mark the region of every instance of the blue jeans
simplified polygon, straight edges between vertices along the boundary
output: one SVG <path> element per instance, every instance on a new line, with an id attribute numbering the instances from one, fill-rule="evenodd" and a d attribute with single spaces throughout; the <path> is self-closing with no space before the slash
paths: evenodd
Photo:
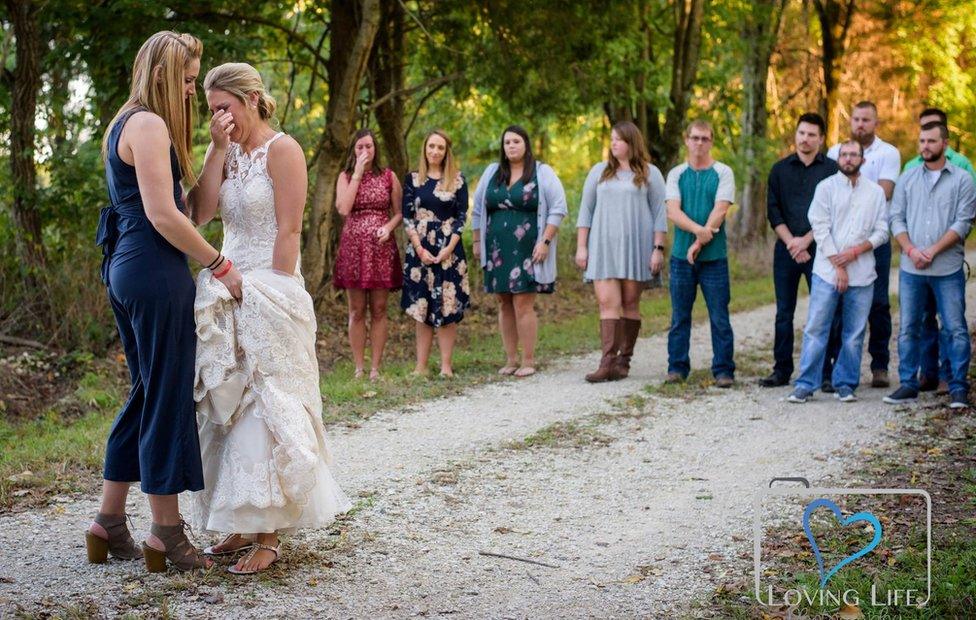
<path id="1" fill-rule="evenodd" d="M 939 380 L 948 382 L 950 371 L 950 367 L 948 359 L 944 352 L 947 345 L 943 344 L 945 336 L 937 321 L 937 310 L 934 296 L 930 290 L 927 296 L 925 312 L 922 319 L 922 328 L 920 344 L 921 348 L 919 373 L 920 379 Z"/>
<path id="2" fill-rule="evenodd" d="M 800 359 L 800 373 L 795 386 L 812 392 L 820 387 L 823 376 L 823 364 L 835 315 L 841 311 L 841 344 L 838 356 L 832 370 L 831 380 L 835 388 L 845 387 L 855 390 L 859 384 L 863 343 L 873 298 L 874 285 L 850 287 L 841 295 L 833 285 L 814 274 Z"/>
<path id="3" fill-rule="evenodd" d="M 902 385 L 917 390 L 922 326 L 927 297 L 930 292 L 934 296 L 938 318 L 942 326 L 941 344 L 943 353 L 949 360 L 949 392 L 960 390 L 968 391 L 967 377 L 971 354 L 971 348 L 965 314 L 965 273 L 960 269 L 956 273 L 945 276 L 922 276 L 899 271 L 900 282 L 899 291 L 901 325 L 898 339 L 899 363 L 899 377 Z"/>
<path id="4" fill-rule="evenodd" d="M 784 243 L 778 239 L 774 247 L 773 268 L 773 275 L 776 303 L 776 310 L 774 334 L 774 364 L 773 373 L 788 380 L 794 371 L 793 353 L 794 345 L 794 317 L 800 283 L 804 278 L 809 292 L 811 285 L 813 258 L 805 263 L 797 263 L 790 255 Z M 815 244 L 811 244 L 808 250 L 812 258 L 815 256 Z"/>
<path id="5" fill-rule="evenodd" d="M 892 326 L 889 293 L 889 284 L 892 254 L 890 241 L 874 249 L 876 279 L 873 283 L 874 287 L 872 303 L 868 318 L 869 333 L 868 338 L 868 351 L 871 357 L 871 371 L 887 371 L 890 360 L 890 349 L 889 344 L 892 334 Z M 824 371 L 824 377 L 830 376 L 832 364 L 839 354 L 840 344 L 840 322 L 839 317 L 835 322 L 829 345 Z"/>
<path id="6" fill-rule="evenodd" d="M 671 324 L 668 335 L 668 372 L 686 377 L 690 372 L 689 350 L 693 308 L 698 288 L 701 287 L 709 316 L 713 354 L 711 370 L 714 377 L 734 377 L 735 365 L 733 359 L 734 349 L 733 334 L 729 318 L 730 282 L 727 260 L 699 261 L 692 265 L 685 260 L 672 257 L 670 261 L 670 278 L 669 287 L 672 310 Z"/>

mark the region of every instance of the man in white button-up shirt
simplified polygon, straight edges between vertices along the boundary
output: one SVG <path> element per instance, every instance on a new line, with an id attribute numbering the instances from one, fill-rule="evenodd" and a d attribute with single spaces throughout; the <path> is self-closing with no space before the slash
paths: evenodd
<path id="1" fill-rule="evenodd" d="M 885 193 L 879 185 L 859 174 L 864 158 L 862 144 L 853 140 L 840 145 L 838 159 L 840 171 L 818 184 L 808 214 L 817 248 L 814 264 L 808 318 L 805 328 L 800 360 L 800 374 L 788 401 L 798 403 L 804 403 L 821 384 L 822 370 L 832 324 L 836 313 L 841 310 L 841 345 L 830 379 L 841 402 L 855 402 L 855 391 L 859 384 L 863 341 L 873 297 L 874 284 L 876 279 L 874 249 L 888 242 L 887 215 Z"/>
<path id="2" fill-rule="evenodd" d="M 901 158 L 897 149 L 876 135 L 879 122 L 877 108 L 872 101 L 860 101 L 852 108 L 850 119 L 851 139 L 858 141 L 864 149 L 864 162 L 860 171 L 861 177 L 878 183 L 884 191 L 886 200 L 890 201 L 900 172 Z M 891 244 L 888 242 L 875 249 L 875 269 L 877 276 L 869 319 L 868 352 L 871 357 L 872 387 L 888 387 L 890 383 L 888 375 L 892 326 L 889 296 L 889 276 L 891 265 Z M 828 361 L 825 367 L 825 385 L 831 360 L 837 357 L 839 349 L 839 332 L 836 323 L 828 350 Z M 837 161 L 840 145 L 834 145 L 828 152 L 828 157 Z"/>

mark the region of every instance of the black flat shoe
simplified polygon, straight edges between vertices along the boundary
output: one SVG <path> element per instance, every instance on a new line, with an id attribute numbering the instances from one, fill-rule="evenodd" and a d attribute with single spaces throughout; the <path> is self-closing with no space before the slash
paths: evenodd
<path id="1" fill-rule="evenodd" d="M 759 385 L 763 387 L 779 387 L 789 385 L 789 378 L 774 372 L 767 376 L 759 379 Z"/>

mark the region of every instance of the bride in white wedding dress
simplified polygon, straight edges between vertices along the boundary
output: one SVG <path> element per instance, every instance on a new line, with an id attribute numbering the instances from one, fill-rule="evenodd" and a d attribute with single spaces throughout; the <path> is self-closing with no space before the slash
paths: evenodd
<path id="1" fill-rule="evenodd" d="M 244 554 L 228 571 L 248 575 L 268 568 L 280 555 L 278 535 L 302 528 L 323 528 L 351 506 L 329 471 L 331 459 L 322 422 L 313 305 L 299 271 L 299 244 L 307 187 L 304 153 L 296 140 L 269 127 L 275 105 L 253 66 L 230 62 L 210 70 L 203 83 L 211 112 L 211 142 L 199 181 L 189 197 L 193 219 L 198 226 L 212 219 L 219 208 L 224 230 L 222 257 L 198 276 L 195 315 L 198 339 L 195 389 L 205 488 L 192 496 L 192 523 L 202 530 L 229 534 L 222 542 L 204 551 L 212 555 Z M 242 299 L 239 305 L 213 276 L 232 264 L 243 274 Z"/>

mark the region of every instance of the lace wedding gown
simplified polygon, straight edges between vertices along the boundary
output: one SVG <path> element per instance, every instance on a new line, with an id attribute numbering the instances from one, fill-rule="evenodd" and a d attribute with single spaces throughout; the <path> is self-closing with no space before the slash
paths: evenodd
<path id="1" fill-rule="evenodd" d="M 272 254 L 277 231 L 272 180 L 266 169 L 269 146 L 283 134 L 279 133 L 249 155 L 232 142 L 225 160 L 225 180 L 220 187 L 219 206 L 224 228 L 223 252 L 243 274 L 243 301 L 235 303 L 226 288 L 205 269 L 198 275 L 195 310 L 197 341 L 195 396 L 206 489 L 192 495 L 191 523 L 201 530 L 223 533 L 272 533 L 327 526 L 351 505 L 330 473 L 331 458 L 321 417 L 321 400 L 315 344 L 316 322 L 311 298 L 305 290 L 297 264 L 293 276 L 272 270 Z"/>

